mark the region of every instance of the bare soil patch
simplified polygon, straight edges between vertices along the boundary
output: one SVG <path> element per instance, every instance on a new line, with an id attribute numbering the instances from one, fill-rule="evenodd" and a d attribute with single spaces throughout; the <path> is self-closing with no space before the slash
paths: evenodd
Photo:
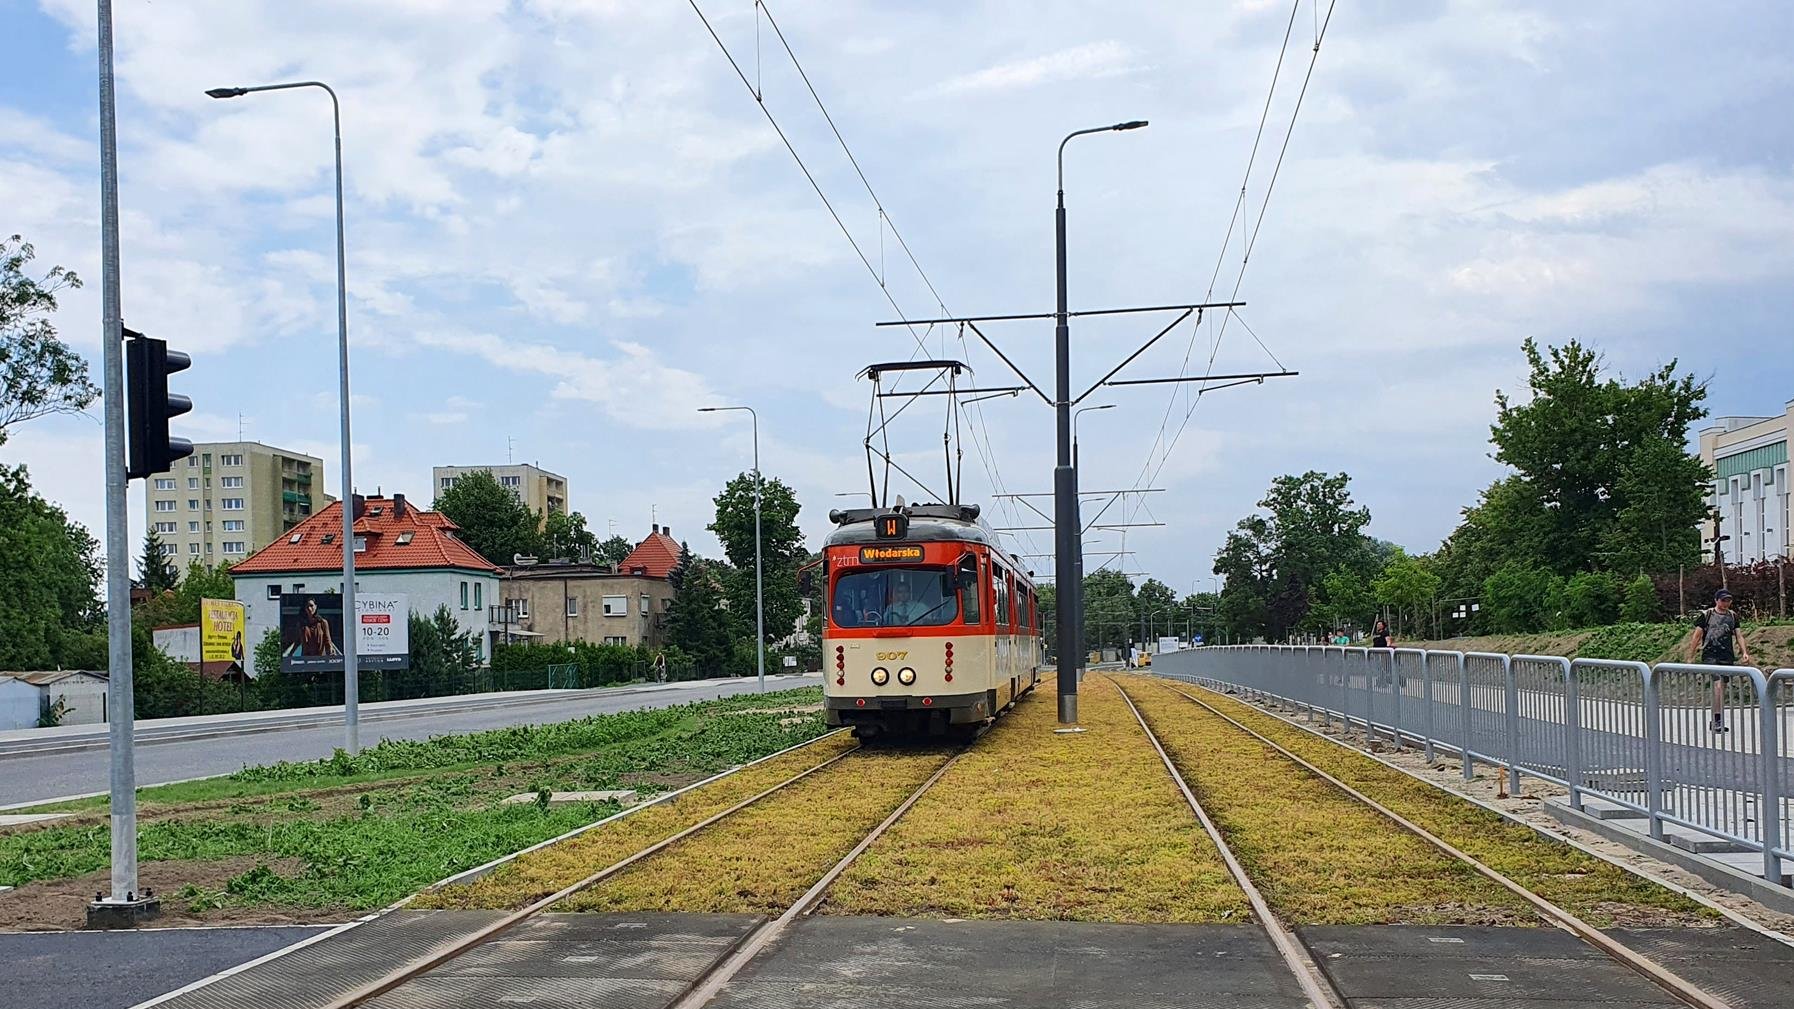
<path id="1" fill-rule="evenodd" d="M 304 924 L 345 922 L 356 917 L 356 912 L 336 907 L 248 908 L 235 906 L 194 911 L 178 893 L 188 885 L 207 890 L 220 890 L 228 881 L 263 864 L 282 874 L 297 874 L 305 869 L 301 859 L 263 859 L 241 857 L 212 861 L 187 860 L 146 862 L 139 867 L 139 883 L 147 891 L 162 898 L 162 915 L 153 922 L 156 927 L 213 924 Z M 87 904 L 99 893 L 109 889 L 109 869 L 67 879 L 26 884 L 0 896 L 0 931 L 43 931 L 81 929 L 85 924 Z"/>

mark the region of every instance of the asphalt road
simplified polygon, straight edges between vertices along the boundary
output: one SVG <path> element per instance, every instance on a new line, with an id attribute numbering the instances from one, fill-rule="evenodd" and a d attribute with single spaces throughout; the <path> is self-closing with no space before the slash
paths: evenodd
<path id="1" fill-rule="evenodd" d="M 294 943 L 329 926 L 298 926 L 82 932 L 0 933 L 0 991 L 11 992 L 18 1000 L 5 1003 L 37 1009 L 122 1009 Z"/>
<path id="2" fill-rule="evenodd" d="M 667 705 L 754 692 L 754 678 L 719 682 L 711 681 L 645 692 L 620 693 L 601 689 L 564 695 L 564 700 L 516 707 L 440 713 L 361 725 L 363 746 L 370 746 L 382 738 L 419 739 L 442 734 L 560 721 L 592 714 Z M 136 780 L 142 786 L 233 772 L 244 767 L 284 760 L 308 760 L 329 756 L 344 740 L 341 725 L 265 732 L 137 747 Z M 108 788 L 109 754 L 105 748 L 72 753 L 13 757 L 0 760 L 0 806 L 101 791 Z M 783 689 L 820 682 L 819 677 L 770 679 L 768 689 Z"/>

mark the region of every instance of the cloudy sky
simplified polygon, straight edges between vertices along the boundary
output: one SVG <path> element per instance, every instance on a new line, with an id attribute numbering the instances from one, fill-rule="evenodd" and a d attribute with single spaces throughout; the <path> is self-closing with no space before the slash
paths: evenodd
<path id="1" fill-rule="evenodd" d="M 199 405 L 176 426 L 194 439 L 247 437 L 320 455 L 337 490 L 335 305 L 328 100 L 313 90 L 209 101 L 206 87 L 302 79 L 330 81 L 343 100 L 356 486 L 427 497 L 430 465 L 532 460 L 570 477 L 573 507 L 633 538 L 656 516 L 705 552 L 711 495 L 751 457 L 746 423 L 695 408 L 745 402 L 760 409 L 764 469 L 796 485 L 813 545 L 840 493 L 864 489 L 865 363 L 914 356 L 918 342 L 880 319 L 1051 309 L 1053 147 L 1068 130 L 1141 117 L 1149 130 L 1080 138 L 1067 153 L 1072 308 L 1191 302 L 1229 295 L 1241 270 L 1241 233 L 1256 235 L 1234 318 L 1178 327 L 1123 376 L 1295 369 L 1302 377 L 1214 393 L 1197 404 L 1161 385 L 1098 391 L 1083 426 L 1085 487 L 1163 487 L 1127 538 L 1128 562 L 1184 591 L 1202 584 L 1223 535 L 1279 473 L 1345 469 L 1382 538 L 1430 550 L 1499 469 L 1486 456 L 1493 390 L 1519 384 L 1521 339 L 1592 341 L 1627 374 L 1675 357 L 1711 382 L 1715 414 L 1777 413 L 1794 393 L 1794 57 L 1794 5 L 1344 0 L 1334 10 L 1273 192 L 1264 201 L 1327 0 L 1157 3 L 770 1 L 770 10 L 879 198 L 875 205 L 773 31 L 749 0 L 699 4 L 841 218 L 839 228 L 691 6 L 683 0 L 390 0 L 384 3 L 121 0 L 116 4 L 125 318 L 196 358 L 178 383 Z M 90 282 L 64 299 L 61 333 L 98 362 L 99 282 L 94 3 L 5 0 L 0 56 L 0 226 Z M 966 415 L 965 497 L 1051 489 L 1052 415 L 1037 398 L 979 403 Z M 20 428 L 2 452 L 95 532 L 101 527 L 99 411 Z M 1171 317 L 1081 319 L 1072 329 L 1078 390 L 1095 380 Z M 892 431 L 900 462 L 938 488 L 942 407 L 924 399 Z M 1050 321 L 986 327 L 1028 376 L 1047 386 L 1052 364 Z M 984 386 L 1016 381 L 974 337 L 918 328 L 930 354 L 968 358 Z M 1288 39 L 1255 166 L 1245 173 L 1287 29 Z M 995 506 L 1000 525 L 1042 524 Z M 1036 531 L 1018 549 L 1051 548 Z"/>

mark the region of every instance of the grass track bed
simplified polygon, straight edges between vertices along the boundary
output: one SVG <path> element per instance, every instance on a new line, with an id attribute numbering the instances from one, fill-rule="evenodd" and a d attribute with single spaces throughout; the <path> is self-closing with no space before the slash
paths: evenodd
<path id="1" fill-rule="evenodd" d="M 421 894 L 411 906 L 420 908 L 507 909 L 523 906 L 561 889 L 812 766 L 854 747 L 854 741 L 843 733 L 728 776 L 575 837 L 513 860 L 474 882 Z"/>
<path id="2" fill-rule="evenodd" d="M 1447 856 L 1215 716 L 1157 686 L 1131 679 L 1125 685 L 1185 778 L 1273 909 L 1287 922 L 1298 925 L 1407 924 L 1534 925 L 1543 922 L 1526 902 Z"/>
<path id="3" fill-rule="evenodd" d="M 903 750 L 882 748 L 862 751 L 752 806 L 554 907 L 554 911 L 664 911 L 777 914 L 785 910 L 946 761 L 951 753 L 945 749 Z"/>
<path id="4" fill-rule="evenodd" d="M 1688 898 L 1562 842 L 1551 839 L 1337 743 L 1324 739 L 1229 697 L 1180 682 L 1176 687 L 1202 697 L 1205 701 L 1538 894 L 1600 928 L 1720 924 L 1720 914 Z"/>
<path id="5" fill-rule="evenodd" d="M 821 909 L 828 913 L 1004 919 L 1195 923 L 1249 920 L 1249 907 L 1112 684 L 1092 677 L 1081 688 L 1082 734 L 1056 735 L 1053 684 L 1047 681 L 1020 702 L 883 837 L 864 853 L 831 889 Z"/>

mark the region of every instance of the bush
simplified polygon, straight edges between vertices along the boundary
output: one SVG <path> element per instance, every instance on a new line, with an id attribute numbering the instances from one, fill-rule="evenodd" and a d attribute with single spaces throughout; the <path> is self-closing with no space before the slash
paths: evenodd
<path id="1" fill-rule="evenodd" d="M 1641 574 L 1626 584 L 1623 600 L 1620 609 L 1620 620 L 1630 623 L 1647 623 L 1655 621 L 1658 615 L 1658 599 L 1656 587 L 1648 576 Z"/>
<path id="2" fill-rule="evenodd" d="M 1619 614 L 1620 592 L 1617 579 L 1609 573 L 1586 571 L 1574 575 L 1565 585 L 1563 615 L 1567 625 L 1573 627 L 1596 627 L 1613 623 Z"/>

